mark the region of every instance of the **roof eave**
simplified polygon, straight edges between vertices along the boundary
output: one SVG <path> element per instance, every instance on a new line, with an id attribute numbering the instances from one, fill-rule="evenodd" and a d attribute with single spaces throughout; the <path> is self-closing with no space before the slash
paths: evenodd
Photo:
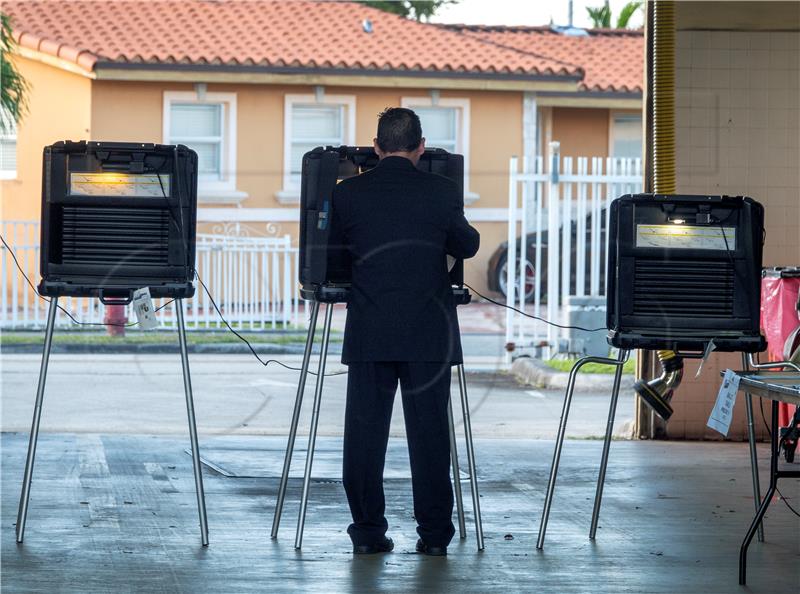
<path id="1" fill-rule="evenodd" d="M 579 90 L 571 93 L 566 93 L 555 91 L 544 91 L 537 93 L 537 103 L 540 106 L 621 109 L 642 109 L 643 93 L 639 91 L 597 91 Z"/>
<path id="2" fill-rule="evenodd" d="M 230 83 L 271 84 L 325 84 L 339 86 L 389 87 L 398 86 L 429 88 L 433 85 L 442 88 L 493 90 L 528 90 L 532 91 L 569 92 L 577 91 L 582 77 L 576 74 L 506 73 L 457 72 L 453 71 L 335 68 L 281 67 L 250 65 L 235 65 L 140 63 L 100 61 L 95 64 L 95 75 L 98 80 Z"/>
<path id="3" fill-rule="evenodd" d="M 95 79 L 96 75 L 92 69 L 94 63 L 87 55 L 78 53 L 74 54 L 78 59 L 78 61 L 65 58 L 53 53 L 21 45 L 17 45 L 13 53 L 24 58 L 39 62 L 86 78 Z"/>

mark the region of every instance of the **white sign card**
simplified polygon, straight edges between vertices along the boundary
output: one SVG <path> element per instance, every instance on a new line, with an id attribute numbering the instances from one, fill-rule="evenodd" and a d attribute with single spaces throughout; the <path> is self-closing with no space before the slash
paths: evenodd
<path id="1" fill-rule="evenodd" d="M 133 295 L 133 306 L 138 322 L 140 328 L 146 330 L 153 329 L 159 325 L 158 321 L 155 316 L 154 307 L 148 286 L 135 291 Z"/>
<path id="2" fill-rule="evenodd" d="M 716 402 L 706 425 L 725 436 L 728 434 L 733 414 L 740 378 L 736 373 L 729 369 L 724 374 Z"/>

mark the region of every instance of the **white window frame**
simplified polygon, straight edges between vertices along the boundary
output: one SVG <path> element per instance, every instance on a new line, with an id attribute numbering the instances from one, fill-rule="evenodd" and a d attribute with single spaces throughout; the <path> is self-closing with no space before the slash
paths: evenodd
<path id="1" fill-rule="evenodd" d="M 1 132 L 0 130 L 0 138 L 5 141 L 10 140 L 14 140 L 16 156 L 18 159 L 18 127 L 10 113 L 6 115 L 7 119 L 8 117 L 14 127 L 13 133 Z M 17 178 L 17 168 L 13 169 L 0 169 L 0 180 L 13 180 Z M 18 163 L 15 158 L 15 162 L 18 167 Z"/>
<path id="2" fill-rule="evenodd" d="M 163 122 L 162 135 L 164 144 L 170 144 L 171 107 L 173 103 L 222 104 L 223 118 L 221 152 L 221 179 L 213 181 L 200 179 L 198 183 L 198 202 L 225 204 L 238 204 L 249 196 L 245 193 L 236 190 L 237 108 L 237 93 L 217 92 L 207 92 L 200 95 L 193 91 L 164 91 L 163 96 Z"/>
<path id="3" fill-rule="evenodd" d="M 469 181 L 470 163 L 470 102 L 469 98 L 446 98 L 426 96 L 401 97 L 401 106 L 410 109 L 417 107 L 441 107 L 456 108 L 458 114 L 456 132 L 456 152 L 463 155 L 464 159 L 464 204 L 469 204 L 479 199 L 479 194 L 469 191 L 470 185 Z M 425 135 L 425 131 L 423 126 L 423 138 Z"/>
<path id="4" fill-rule="evenodd" d="M 619 116 L 633 116 L 638 114 L 636 112 L 625 110 L 613 110 L 609 109 L 609 122 L 608 127 L 609 131 L 608 138 L 608 156 L 614 158 L 620 158 L 615 156 L 613 153 L 616 131 L 615 118 Z M 642 127 L 642 154 L 638 157 L 643 160 L 644 144 L 644 130 Z M 643 114 L 639 113 L 639 115 L 643 123 L 644 119 Z"/>
<path id="5" fill-rule="evenodd" d="M 337 105 L 344 107 L 343 128 L 343 140 L 345 145 L 355 145 L 355 135 L 356 97 L 352 95 L 330 95 L 326 93 L 321 95 L 317 94 L 286 94 L 284 100 L 284 130 L 283 173 L 282 190 L 276 193 L 276 198 L 280 204 L 298 204 L 300 199 L 300 186 L 292 181 L 291 169 L 292 111 L 295 104 Z"/>

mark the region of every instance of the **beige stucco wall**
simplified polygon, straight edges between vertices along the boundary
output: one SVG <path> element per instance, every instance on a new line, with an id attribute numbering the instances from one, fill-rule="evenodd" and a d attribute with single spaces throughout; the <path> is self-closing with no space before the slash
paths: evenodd
<path id="1" fill-rule="evenodd" d="M 800 126 L 800 80 L 800 32 L 680 31 L 677 38 L 676 124 L 678 192 L 747 195 L 764 204 L 766 224 L 764 266 L 800 265 Z M 675 412 L 668 425 L 669 436 L 679 438 L 720 438 L 718 434 L 704 427 L 719 388 L 719 371 L 728 367 L 741 368 L 739 355 L 712 355 L 698 380 L 693 380 L 697 363 L 689 362 L 683 385 L 673 401 Z M 736 405 L 730 437 L 736 439 L 746 438 L 744 403 L 741 397 Z"/>
<path id="2" fill-rule="evenodd" d="M 30 86 L 28 97 L 28 112 L 18 127 L 17 152 L 17 179 L 0 181 L 0 209 L 3 221 L 16 220 L 36 220 L 40 219 L 41 195 L 42 148 L 59 140 L 79 140 L 91 136 L 91 79 L 67 72 L 33 60 L 15 56 L 13 59 L 20 72 Z"/>
<path id="3" fill-rule="evenodd" d="M 235 92 L 237 97 L 237 189 L 249 195 L 241 204 L 242 208 L 297 208 L 279 203 L 275 195 L 282 189 L 284 117 L 284 98 L 286 94 L 314 94 L 312 87 L 261 85 L 208 85 L 207 92 Z M 441 98 L 455 97 L 470 100 L 470 175 L 469 190 L 479 195 L 472 208 L 507 208 L 508 161 L 511 156 L 522 152 L 522 93 L 496 92 L 443 92 Z M 193 85 L 178 84 L 95 81 L 92 88 L 93 139 L 162 142 L 163 96 L 164 91 L 193 91 Z M 378 113 L 388 106 L 399 105 L 403 97 L 429 97 L 426 92 L 415 89 L 369 89 L 326 86 L 325 93 L 332 95 L 354 95 L 356 99 L 355 138 L 357 144 L 370 145 L 374 137 Z M 506 236 L 506 224 L 493 222 L 477 222 L 482 235 L 482 247 L 477 257 L 468 263 L 466 270 L 467 281 L 481 291 L 486 289 L 486 269 L 489 257 Z M 289 221 L 270 226 L 270 231 L 297 237 L 297 225 Z M 265 232 L 267 220 L 247 224 L 255 233 Z M 215 225 L 205 224 L 202 229 L 211 230 Z M 200 208 L 216 208 L 210 204 L 202 204 Z"/>
<path id="4" fill-rule="evenodd" d="M 31 99 L 31 114 L 19 131 L 20 180 L 3 183 L 5 218 L 35 220 L 39 219 L 40 165 L 41 146 L 62 138 L 125 141 L 163 142 L 163 99 L 165 91 L 194 91 L 194 85 L 184 83 L 94 81 L 41 64 L 20 58 L 24 73 L 35 87 Z M 207 92 L 237 93 L 236 189 L 247 194 L 240 208 L 283 209 L 292 214 L 297 205 L 281 204 L 276 197 L 283 185 L 284 99 L 286 94 L 314 94 L 314 87 L 249 84 L 208 84 Z M 507 207 L 509 157 L 523 154 L 522 125 L 522 94 L 518 92 L 483 91 L 441 91 L 441 98 L 469 99 L 470 105 L 470 165 L 468 190 L 479 197 L 467 209 L 497 209 L 501 216 Z M 562 141 L 562 155 L 606 156 L 608 147 L 608 109 L 556 108 L 553 122 L 555 137 Z M 327 86 L 324 93 L 332 95 L 352 95 L 356 97 L 355 138 L 356 144 L 372 144 L 378 113 L 388 106 L 399 105 L 403 97 L 430 97 L 426 90 L 399 88 L 360 88 Z M 507 234 L 506 223 L 475 220 L 483 238 L 480 253 L 466 265 L 466 281 L 481 291 L 485 291 L 488 260 Z M 254 234 L 270 233 L 289 234 L 297 240 L 297 226 L 293 221 L 273 222 L 265 220 L 242 223 Z M 230 206 L 202 202 L 199 207 L 205 210 Z M 210 231 L 219 225 L 201 224 L 201 231 Z"/>
<path id="5" fill-rule="evenodd" d="M 554 107 L 552 114 L 552 141 L 560 141 L 560 151 L 562 156 L 581 157 L 607 157 L 609 152 L 609 109 Z"/>

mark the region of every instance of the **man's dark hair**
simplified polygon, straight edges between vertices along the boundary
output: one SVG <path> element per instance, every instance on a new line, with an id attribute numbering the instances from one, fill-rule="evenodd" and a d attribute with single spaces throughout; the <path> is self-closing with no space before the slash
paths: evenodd
<path id="1" fill-rule="evenodd" d="M 377 135 L 377 142 L 380 149 L 385 152 L 389 153 L 403 151 L 411 151 L 417 148 L 422 140 L 422 132 L 420 120 L 417 114 L 409 108 L 386 108 L 379 116 Z"/>

